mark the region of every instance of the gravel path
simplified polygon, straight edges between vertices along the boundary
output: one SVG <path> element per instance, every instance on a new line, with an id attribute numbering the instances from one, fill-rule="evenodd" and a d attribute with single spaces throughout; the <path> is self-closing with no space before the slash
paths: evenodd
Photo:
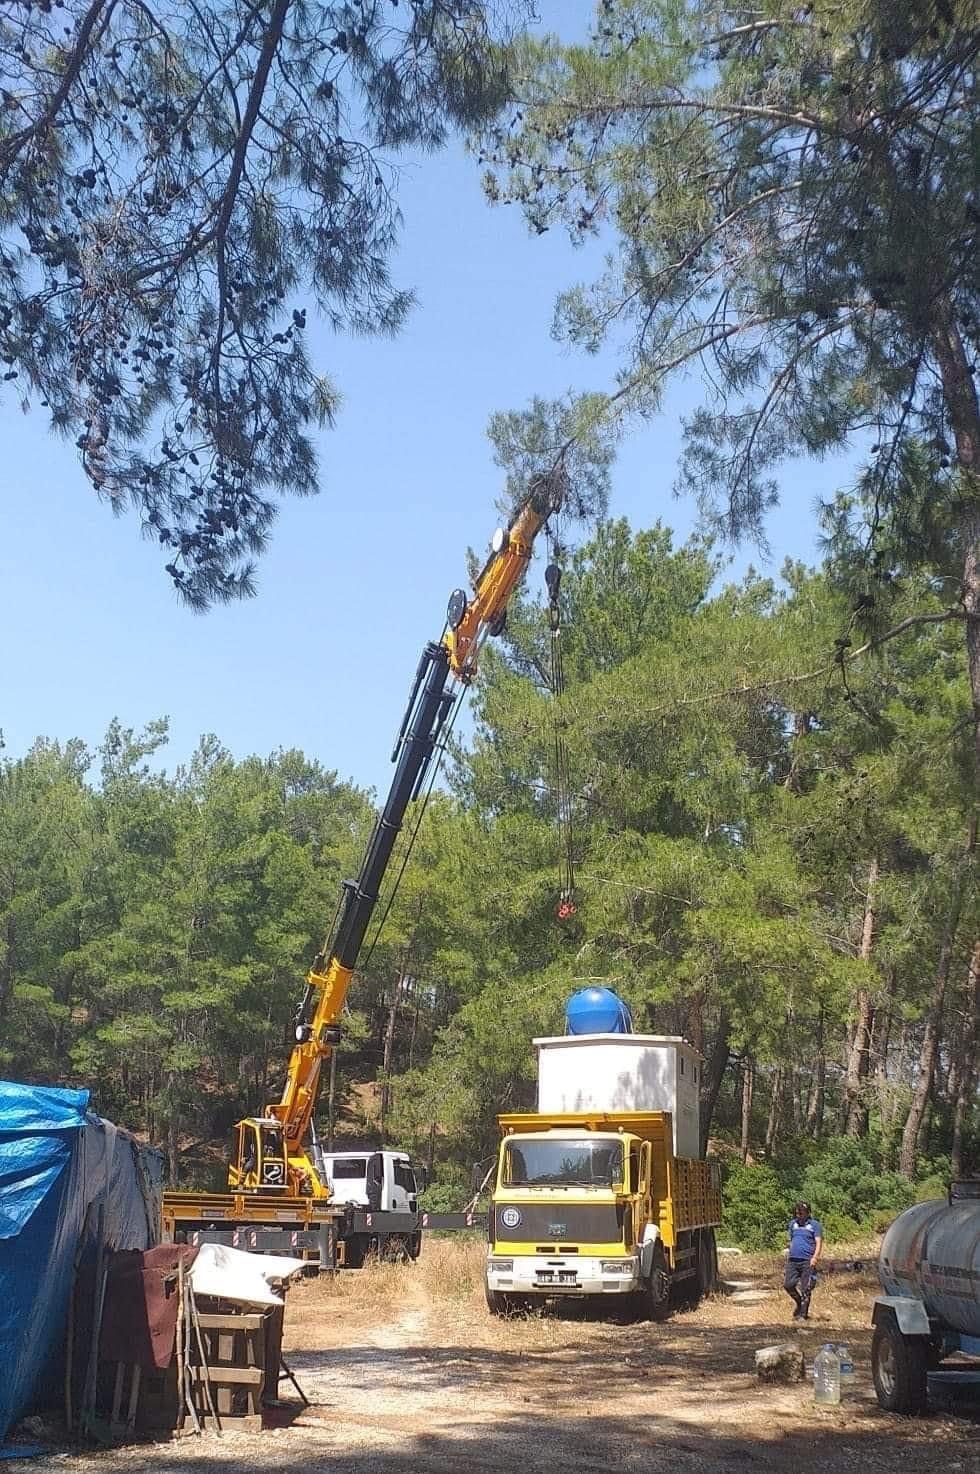
<path id="1" fill-rule="evenodd" d="M 781 1301 L 760 1281 L 751 1294 L 734 1293 L 675 1316 L 665 1326 L 608 1323 L 575 1315 L 500 1322 L 487 1317 L 470 1277 L 459 1289 L 458 1276 L 470 1273 L 456 1249 L 450 1275 L 440 1274 L 439 1244 L 429 1266 L 396 1270 L 384 1267 L 343 1275 L 339 1285 L 303 1283 L 290 1293 L 286 1332 L 287 1359 L 312 1404 L 285 1425 L 256 1434 L 227 1433 L 99 1452 L 53 1454 L 23 1467 L 77 1474 L 274 1474 L 475 1474 L 734 1474 L 896 1474 L 980 1474 L 980 1423 L 966 1419 L 905 1420 L 881 1415 L 866 1376 L 870 1281 L 826 1296 L 822 1320 L 795 1333 L 785 1322 Z M 753 1372 L 754 1349 L 800 1334 L 809 1359 L 823 1340 L 847 1337 L 856 1355 L 859 1377 L 840 1408 L 814 1409 L 811 1386 L 760 1387 Z"/>

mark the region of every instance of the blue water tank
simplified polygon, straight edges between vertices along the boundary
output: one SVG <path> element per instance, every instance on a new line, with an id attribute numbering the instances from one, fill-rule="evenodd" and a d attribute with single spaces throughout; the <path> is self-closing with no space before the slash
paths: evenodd
<path id="1" fill-rule="evenodd" d="M 583 1035 L 599 1033 L 633 1033 L 632 1020 L 628 1007 L 614 992 L 604 987 L 590 987 L 581 990 L 571 997 L 566 1006 L 566 1024 L 568 1034 Z"/>

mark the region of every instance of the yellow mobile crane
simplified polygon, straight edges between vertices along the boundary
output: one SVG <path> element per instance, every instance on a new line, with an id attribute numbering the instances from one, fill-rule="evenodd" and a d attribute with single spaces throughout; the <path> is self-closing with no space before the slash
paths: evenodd
<path id="1" fill-rule="evenodd" d="M 344 882 L 336 926 L 314 961 L 296 1017 L 295 1035 L 280 1099 L 267 1105 L 261 1115 L 240 1120 L 235 1129 L 227 1195 L 170 1191 L 163 1196 L 164 1235 L 178 1240 L 233 1242 L 247 1248 L 314 1250 L 322 1262 L 344 1257 L 343 1244 L 361 1249 L 367 1237 L 382 1232 L 381 1215 L 330 1208 L 331 1189 L 312 1127 L 323 1067 L 341 1038 L 340 1020 L 351 979 L 408 806 L 420 793 L 457 694 L 474 679 L 482 642 L 503 630 L 508 602 L 530 561 L 535 538 L 562 502 L 564 478 L 560 472 L 535 480 L 527 498 L 507 528 L 498 529 L 471 597 L 459 588 L 450 595 L 444 634 L 424 648 L 392 755 L 396 768 L 383 810 L 377 820 L 356 879 Z M 401 1230 L 403 1241 L 416 1234 L 421 1220 L 416 1204 L 414 1224 L 388 1225 Z M 361 1253 L 349 1252 L 347 1258 L 356 1262 Z"/>

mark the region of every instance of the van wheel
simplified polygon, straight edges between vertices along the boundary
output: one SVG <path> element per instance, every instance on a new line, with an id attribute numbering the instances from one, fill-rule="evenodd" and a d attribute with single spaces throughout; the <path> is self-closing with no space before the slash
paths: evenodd
<path id="1" fill-rule="evenodd" d="M 923 1413 L 927 1406 L 928 1344 L 921 1337 L 905 1337 L 893 1316 L 887 1316 L 874 1329 L 871 1351 L 873 1381 L 879 1405 L 886 1411 L 904 1413 Z"/>

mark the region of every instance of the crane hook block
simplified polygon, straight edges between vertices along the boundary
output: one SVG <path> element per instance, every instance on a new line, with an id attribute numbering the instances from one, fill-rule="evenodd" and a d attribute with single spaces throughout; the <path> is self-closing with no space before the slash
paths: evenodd
<path id="1" fill-rule="evenodd" d="M 568 920 L 577 913 L 577 907 L 572 900 L 565 898 L 560 901 L 557 910 L 557 916 L 559 920 Z"/>
<path id="2" fill-rule="evenodd" d="M 551 602 L 556 604 L 559 594 L 562 570 L 556 563 L 552 562 L 545 569 L 545 580 Z"/>

